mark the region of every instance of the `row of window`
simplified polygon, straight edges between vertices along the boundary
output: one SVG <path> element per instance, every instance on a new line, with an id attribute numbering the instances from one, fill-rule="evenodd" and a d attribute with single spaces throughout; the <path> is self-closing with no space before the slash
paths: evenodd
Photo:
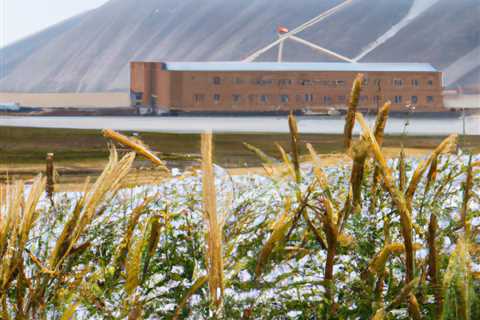
<path id="1" fill-rule="evenodd" d="M 259 101 L 263 103 L 267 103 L 274 100 L 274 96 L 265 94 L 263 95 L 256 95 L 252 94 L 247 96 L 247 97 L 250 102 L 254 102 Z M 314 102 L 314 94 L 307 94 L 302 95 L 296 95 L 296 102 Z M 194 102 L 199 103 L 204 102 L 206 98 L 204 94 L 195 94 L 193 98 Z M 394 96 L 393 101 L 394 104 L 400 104 L 406 102 L 403 96 L 397 95 L 399 96 Z M 280 102 L 285 103 L 289 103 L 290 95 L 280 95 L 278 97 Z M 232 101 L 237 103 L 242 100 L 242 96 L 239 94 L 232 94 Z M 323 96 L 323 104 L 332 104 L 333 98 L 329 96 Z M 212 96 L 213 102 L 218 103 L 222 100 L 222 96 L 219 94 L 215 94 Z M 345 103 L 347 100 L 346 96 L 342 95 L 336 97 L 337 103 Z M 410 96 L 408 102 L 415 104 L 419 102 L 418 96 Z M 369 97 L 367 96 L 360 96 L 360 103 L 369 103 Z M 425 102 L 428 103 L 434 103 L 434 96 L 427 96 Z M 380 96 L 373 96 L 371 100 L 374 103 L 380 103 Z"/>
<path id="2" fill-rule="evenodd" d="M 400 104 L 404 102 L 402 96 L 395 96 L 393 102 L 396 104 Z M 415 104 L 419 102 L 419 100 L 417 96 L 411 96 L 409 102 L 413 104 Z M 426 103 L 433 103 L 434 101 L 434 97 L 432 96 L 427 96 L 426 99 Z"/>
<path id="3" fill-rule="evenodd" d="M 286 79 L 280 79 L 276 80 L 270 79 L 262 79 L 246 80 L 242 78 L 234 78 L 232 81 L 233 84 L 240 84 L 249 83 L 257 85 L 270 85 L 277 84 L 281 86 L 293 85 L 294 83 L 305 86 L 316 85 L 326 86 L 331 87 L 343 87 L 347 84 L 345 80 L 319 80 L 311 79 L 313 80 L 302 79 L 298 80 Z M 394 87 L 401 88 L 405 86 L 405 81 L 402 79 L 384 80 L 386 79 L 373 79 L 372 84 L 376 87 L 381 87 L 381 85 L 385 83 L 391 83 Z M 220 77 L 214 77 L 211 82 L 216 85 L 220 85 L 228 81 L 225 81 Z M 410 82 L 411 87 L 416 88 L 420 87 L 421 81 L 418 79 L 411 79 Z M 434 82 L 431 78 L 425 82 L 429 87 L 433 86 Z M 369 79 L 364 79 L 363 84 L 364 87 L 369 85 L 370 81 Z"/>

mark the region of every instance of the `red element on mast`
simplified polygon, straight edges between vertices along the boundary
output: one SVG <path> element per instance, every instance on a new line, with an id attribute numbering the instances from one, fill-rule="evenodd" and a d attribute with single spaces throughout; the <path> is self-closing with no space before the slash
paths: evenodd
<path id="1" fill-rule="evenodd" d="M 277 33 L 280 34 L 284 34 L 289 32 L 289 29 L 285 27 L 281 26 L 280 25 L 277 29 Z"/>

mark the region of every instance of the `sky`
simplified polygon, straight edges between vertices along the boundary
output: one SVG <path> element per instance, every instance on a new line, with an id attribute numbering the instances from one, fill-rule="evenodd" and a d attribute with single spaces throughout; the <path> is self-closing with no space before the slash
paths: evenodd
<path id="1" fill-rule="evenodd" d="M 109 1 L 107 0 L 0 0 L 0 48 L 35 33 L 75 15 L 100 6 Z"/>

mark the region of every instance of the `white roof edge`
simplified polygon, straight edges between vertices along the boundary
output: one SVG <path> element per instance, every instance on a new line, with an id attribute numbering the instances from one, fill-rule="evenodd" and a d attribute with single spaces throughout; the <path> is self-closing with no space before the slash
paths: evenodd
<path id="1" fill-rule="evenodd" d="M 359 63 L 337 62 L 285 62 L 281 63 L 273 62 L 234 62 L 226 61 L 210 62 L 163 62 L 166 70 L 173 71 L 226 71 L 224 72 L 235 71 L 335 71 L 358 72 L 440 72 L 430 64 L 426 63 Z"/>

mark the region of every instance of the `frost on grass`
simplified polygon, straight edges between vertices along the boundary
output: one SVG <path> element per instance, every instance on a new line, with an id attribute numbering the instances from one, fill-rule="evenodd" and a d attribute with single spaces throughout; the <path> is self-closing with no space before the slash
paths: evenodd
<path id="1" fill-rule="evenodd" d="M 56 319 L 65 312 L 70 302 L 78 303 L 77 319 L 124 318 L 136 310 L 138 304 L 145 319 L 160 319 L 172 317 L 179 304 L 195 283 L 207 274 L 205 266 L 205 229 L 202 208 L 202 180 L 200 171 L 183 173 L 176 170 L 172 178 L 157 185 L 121 190 L 101 203 L 87 232 L 82 234 L 78 243 L 88 243 L 88 248 L 71 257 L 63 268 L 65 283 L 55 280 L 49 291 L 45 314 Z M 238 319 L 248 313 L 255 319 L 271 318 L 284 319 L 311 318 L 322 314 L 328 302 L 325 298 L 324 267 L 327 253 L 315 238 L 304 219 L 300 219 L 290 235 L 275 246 L 261 275 L 256 278 L 255 270 L 260 252 L 270 236 L 275 223 L 284 211 L 288 198 L 293 213 L 300 206 L 297 193 L 305 194 L 315 179 L 312 166 L 304 165 L 301 170 L 302 182 L 299 186 L 289 177 L 272 177 L 252 175 L 230 177 L 221 167 L 215 167 L 215 178 L 217 207 L 224 217 L 223 249 L 225 272 L 225 292 L 222 315 L 226 319 Z M 350 240 L 338 246 L 334 267 L 334 294 L 336 312 L 340 317 L 365 318 L 373 316 L 378 299 L 392 301 L 402 288 L 405 271 L 404 255 L 394 253 L 386 263 L 384 288 L 377 290 L 370 282 L 369 264 L 385 243 L 385 228 L 389 228 L 389 243 L 402 242 L 399 217 L 390 197 L 381 187 L 377 188 L 376 204 L 372 204 L 373 165 L 368 163 L 363 184 L 362 207 L 346 221 L 343 232 Z M 447 268 L 449 255 L 454 252 L 460 233 L 460 214 L 464 197 L 462 184 L 466 178 L 467 156 L 441 156 L 436 182 L 427 189 L 423 178 L 413 199 L 412 216 L 415 225 L 413 242 L 422 244 L 416 252 L 417 275 L 425 274 L 429 252 L 425 244 L 429 217 L 434 213 L 438 219 L 439 270 L 443 273 Z M 81 193 L 57 194 L 54 199 L 55 207 L 46 199 L 40 200 L 37 209 L 41 216 L 31 233 L 27 249 L 46 263 L 51 247 L 55 245 L 66 222 L 82 197 Z M 139 260 L 138 285 L 130 296 L 125 291 L 125 283 L 129 278 L 118 257 L 133 211 L 149 197 L 154 197 L 142 210 L 131 237 L 131 242 L 146 240 Z M 208 288 L 205 284 L 189 295 L 178 315 L 189 319 L 208 319 L 211 315 Z M 348 193 L 350 174 L 349 165 L 325 169 L 334 200 L 342 204 Z M 479 245 L 480 176 L 476 172 L 468 212 L 473 232 L 473 245 Z M 420 288 L 423 313 L 432 318 L 435 302 L 431 288 L 424 282 Z M 158 219 L 160 226 L 158 240 L 150 257 L 148 247 L 153 228 L 152 219 Z M 395 319 L 408 319 L 407 305 L 403 302 L 389 311 Z M 324 191 L 317 186 L 309 204 L 318 207 Z M 415 160 L 407 160 L 407 173 L 409 179 L 419 162 Z M 316 227 L 321 223 L 315 213 L 307 207 L 306 214 Z M 26 276 L 30 276 L 38 266 L 28 260 L 24 267 Z M 477 273 L 480 268 L 478 256 L 472 255 L 470 270 Z M 479 293 L 478 280 L 472 279 L 472 294 Z M 11 316 L 16 315 L 12 305 L 6 304 Z M 398 168 L 398 163 L 391 161 L 389 167 Z M 398 177 L 398 171 L 394 169 L 392 174 Z M 124 263 L 132 258 L 129 253 Z"/>

